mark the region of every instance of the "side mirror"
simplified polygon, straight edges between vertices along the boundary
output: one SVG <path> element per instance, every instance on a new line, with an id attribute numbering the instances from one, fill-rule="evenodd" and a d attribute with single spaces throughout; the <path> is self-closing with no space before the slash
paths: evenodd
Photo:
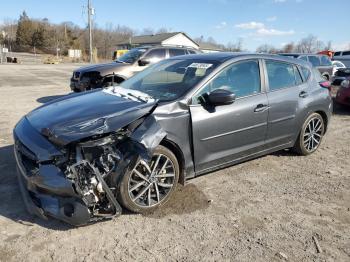
<path id="1" fill-rule="evenodd" d="M 208 95 L 208 97 L 209 103 L 215 106 L 232 104 L 235 100 L 235 94 L 228 90 L 222 89 L 217 89 L 213 91 Z"/>
<path id="2" fill-rule="evenodd" d="M 150 64 L 151 61 L 149 59 L 145 58 L 138 60 L 138 65 L 141 66 L 145 66 L 149 64 Z"/>

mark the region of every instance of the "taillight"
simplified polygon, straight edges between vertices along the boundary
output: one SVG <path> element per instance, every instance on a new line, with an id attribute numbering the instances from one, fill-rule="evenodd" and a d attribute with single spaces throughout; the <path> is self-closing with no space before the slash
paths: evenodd
<path id="1" fill-rule="evenodd" d="M 324 88 L 327 88 L 329 91 L 330 93 L 332 88 L 330 81 L 322 81 L 318 83 L 320 84 L 319 85 Z"/>

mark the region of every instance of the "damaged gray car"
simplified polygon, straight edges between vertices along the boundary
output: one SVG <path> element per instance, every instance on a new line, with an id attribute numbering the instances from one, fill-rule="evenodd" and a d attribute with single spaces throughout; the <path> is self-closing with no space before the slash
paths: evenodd
<path id="1" fill-rule="evenodd" d="M 101 90 L 94 90 L 81 94 L 73 94 L 48 103 L 34 110 L 21 119 L 14 129 L 15 150 L 20 188 L 26 205 L 30 212 L 44 218 L 53 217 L 73 225 L 82 225 L 120 215 L 123 207 L 131 211 L 142 213 L 150 212 L 162 205 L 170 198 L 178 183 L 184 184 L 186 180 L 205 173 L 282 149 L 292 148 L 301 155 L 312 154 L 320 145 L 331 116 L 332 102 L 327 83 L 306 62 L 278 56 L 251 54 L 218 53 L 174 57 L 151 66 L 142 72 L 118 85 Z"/>

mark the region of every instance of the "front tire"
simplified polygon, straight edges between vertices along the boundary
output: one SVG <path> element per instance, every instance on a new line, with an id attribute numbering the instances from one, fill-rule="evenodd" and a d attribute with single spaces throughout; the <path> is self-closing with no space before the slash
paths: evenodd
<path id="1" fill-rule="evenodd" d="M 179 179 L 179 164 L 174 154 L 170 150 L 163 146 L 159 145 L 154 152 L 150 163 L 146 163 L 141 159 L 132 169 L 127 171 L 120 182 L 118 199 L 123 206 L 132 212 L 141 213 L 148 213 L 153 211 L 167 202 L 175 190 Z"/>
<path id="2" fill-rule="evenodd" d="M 325 131 L 324 121 L 321 115 L 317 113 L 311 113 L 305 121 L 302 127 L 297 140 L 293 148 L 295 152 L 301 155 L 308 155 L 316 151 L 320 145 Z"/>

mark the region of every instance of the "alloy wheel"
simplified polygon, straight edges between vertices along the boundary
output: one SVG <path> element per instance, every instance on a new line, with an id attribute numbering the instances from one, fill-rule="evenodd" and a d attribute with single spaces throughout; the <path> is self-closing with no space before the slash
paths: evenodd
<path id="1" fill-rule="evenodd" d="M 142 160 L 139 161 L 132 171 L 128 183 L 128 192 L 131 199 L 135 204 L 141 207 L 151 207 L 159 204 L 169 193 L 173 187 L 175 183 L 175 172 L 174 163 L 166 155 L 162 154 L 155 154 L 149 164 Z"/>
<path id="2" fill-rule="evenodd" d="M 321 141 L 323 133 L 323 124 L 322 120 L 316 117 L 310 119 L 304 131 L 303 138 L 303 144 L 305 148 L 308 152 L 312 152 L 316 150 L 318 147 Z"/>

